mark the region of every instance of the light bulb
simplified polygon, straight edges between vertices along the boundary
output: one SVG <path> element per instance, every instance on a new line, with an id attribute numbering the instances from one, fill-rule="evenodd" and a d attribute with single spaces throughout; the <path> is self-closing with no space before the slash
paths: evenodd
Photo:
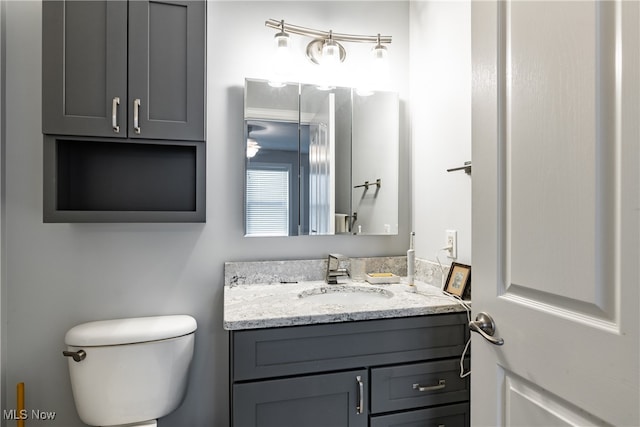
<path id="1" fill-rule="evenodd" d="M 379 90 L 385 90 L 389 83 L 389 71 L 388 52 L 386 47 L 378 43 L 371 51 L 371 69 L 368 76 L 370 80 L 369 85 L 371 89 L 376 88 Z"/>
<path id="2" fill-rule="evenodd" d="M 247 144 L 246 153 L 247 158 L 253 158 L 258 152 L 261 147 L 257 142 L 256 140 L 252 138 L 248 138 L 247 140 Z"/>
<path id="3" fill-rule="evenodd" d="M 271 77 L 268 82 L 271 87 L 284 87 L 286 82 L 289 80 L 289 76 L 291 69 L 291 56 L 289 46 L 289 35 L 283 31 L 281 31 L 274 36 L 274 40 L 275 50 L 272 58 L 271 73 Z"/>
<path id="4" fill-rule="evenodd" d="M 331 39 L 327 39 L 324 43 L 322 50 L 322 64 L 332 67 L 337 66 L 340 62 L 340 47 L 335 41 Z"/>
<path id="5" fill-rule="evenodd" d="M 333 69 L 340 63 L 343 58 L 341 58 L 341 46 L 333 39 L 333 35 L 332 31 L 329 31 L 329 36 L 325 41 L 322 48 L 322 64 Z"/>
<path id="6" fill-rule="evenodd" d="M 289 36 L 288 34 L 283 32 L 278 32 L 274 37 L 275 46 L 278 51 L 283 50 L 288 51 L 289 45 Z"/>
<path id="7" fill-rule="evenodd" d="M 386 63 L 387 57 L 387 48 L 381 44 L 377 44 L 372 50 L 372 56 L 375 62 L 376 61 L 381 61 Z"/>

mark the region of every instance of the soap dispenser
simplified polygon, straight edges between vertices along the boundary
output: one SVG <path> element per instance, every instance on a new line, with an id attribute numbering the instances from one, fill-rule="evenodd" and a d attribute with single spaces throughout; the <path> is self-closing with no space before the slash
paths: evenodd
<path id="1" fill-rule="evenodd" d="M 414 242 L 415 232 L 410 232 L 410 241 L 409 248 L 407 252 L 407 282 L 413 292 L 415 292 L 415 285 L 414 281 L 415 275 L 415 257 Z"/>

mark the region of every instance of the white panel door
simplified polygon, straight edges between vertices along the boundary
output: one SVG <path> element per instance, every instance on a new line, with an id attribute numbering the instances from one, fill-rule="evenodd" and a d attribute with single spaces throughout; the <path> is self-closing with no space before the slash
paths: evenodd
<path id="1" fill-rule="evenodd" d="M 484 311 L 493 317 L 502 346 L 492 344 L 478 334 L 473 334 L 471 410 L 472 426 L 519 425 L 523 426 L 584 425 L 640 426 L 639 360 L 640 250 L 640 1 L 481 1 L 472 3 L 473 106 L 472 110 L 473 166 L 473 317 Z"/>
<path id="2" fill-rule="evenodd" d="M 335 97 L 335 93 L 328 93 L 319 105 L 319 109 L 309 121 L 310 139 L 309 150 L 309 235 L 318 235 L 335 234 Z"/>

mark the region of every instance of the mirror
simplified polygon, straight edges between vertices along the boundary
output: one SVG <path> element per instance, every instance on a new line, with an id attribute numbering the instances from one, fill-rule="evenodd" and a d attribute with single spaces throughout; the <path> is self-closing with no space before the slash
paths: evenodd
<path id="1" fill-rule="evenodd" d="M 391 92 L 377 92 L 367 96 L 359 95 L 351 88 L 339 87 L 324 91 L 313 85 L 293 83 L 274 88 L 265 80 L 245 79 L 244 137 L 245 153 L 245 236 L 280 236 L 348 234 L 389 235 L 398 233 L 398 189 L 399 121 L 398 95 Z"/>

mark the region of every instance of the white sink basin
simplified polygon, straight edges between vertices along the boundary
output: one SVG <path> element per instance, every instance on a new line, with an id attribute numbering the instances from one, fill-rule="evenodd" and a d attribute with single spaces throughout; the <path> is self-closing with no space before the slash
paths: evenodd
<path id="1" fill-rule="evenodd" d="M 307 301 L 322 304 L 338 304 L 342 305 L 374 303 L 386 300 L 394 296 L 393 292 L 383 289 L 375 287 L 366 287 L 342 285 L 331 285 L 307 290 L 300 293 L 298 297 Z"/>

